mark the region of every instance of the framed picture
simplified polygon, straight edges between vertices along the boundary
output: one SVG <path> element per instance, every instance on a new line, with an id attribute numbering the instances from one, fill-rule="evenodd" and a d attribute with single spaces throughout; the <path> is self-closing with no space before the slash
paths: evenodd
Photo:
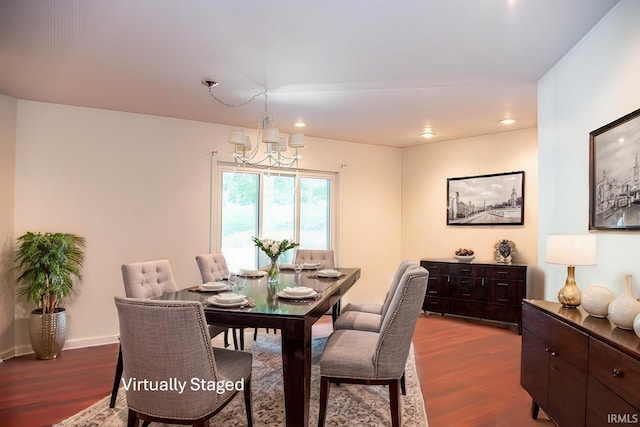
<path id="1" fill-rule="evenodd" d="M 452 178 L 447 178 L 447 225 L 464 226 L 511 225 L 522 225 L 524 221 L 524 171 L 511 172 L 486 175 Z"/>
<path id="2" fill-rule="evenodd" d="M 590 132 L 590 165 L 589 206 L 590 212 L 589 229 L 605 229 L 640 230 L 640 146 L 640 108 L 600 128 Z"/>

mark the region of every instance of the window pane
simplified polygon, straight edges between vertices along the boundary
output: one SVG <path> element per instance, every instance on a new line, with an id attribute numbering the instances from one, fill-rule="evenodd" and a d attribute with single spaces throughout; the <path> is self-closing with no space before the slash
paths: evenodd
<path id="1" fill-rule="evenodd" d="M 300 183 L 300 235 L 299 239 L 300 247 L 306 249 L 330 249 L 330 196 L 331 180 L 322 178 L 301 178 Z"/>
<path id="2" fill-rule="evenodd" d="M 231 269 L 255 266 L 255 249 L 250 237 L 258 235 L 258 213 L 259 175 L 250 173 L 237 173 L 224 171 L 222 175 L 222 196 L 221 200 L 222 214 L 221 220 L 222 230 L 221 249 Z"/>
<path id="3" fill-rule="evenodd" d="M 277 175 L 263 175 L 264 188 L 263 193 L 263 223 L 261 237 L 275 240 L 294 239 L 295 235 L 295 176 Z M 292 262 L 293 251 L 289 250 L 280 259 L 281 262 Z M 266 256 L 260 251 L 259 265 L 265 265 L 269 262 Z"/>

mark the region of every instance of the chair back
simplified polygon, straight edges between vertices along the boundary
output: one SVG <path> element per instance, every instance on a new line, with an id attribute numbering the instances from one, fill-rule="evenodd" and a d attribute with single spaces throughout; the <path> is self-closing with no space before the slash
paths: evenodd
<path id="1" fill-rule="evenodd" d="M 375 373 L 376 378 L 400 378 L 404 370 L 410 347 L 417 319 L 420 313 L 425 296 L 429 272 L 416 264 L 408 267 L 399 282 L 397 290 L 393 295 L 388 309 L 383 318 L 374 359 Z"/>
<path id="2" fill-rule="evenodd" d="M 188 301 L 163 301 L 114 297 L 119 317 L 120 341 L 124 366 L 123 383 L 125 387 L 128 407 L 138 412 L 162 418 L 191 419 L 200 417 L 214 410 L 219 404 L 217 394 L 191 388 L 191 379 L 196 378 L 201 382 L 218 381 L 214 356 L 210 344 L 211 339 L 206 327 L 206 320 L 201 303 Z M 186 384 L 182 392 L 173 391 L 159 392 L 156 387 L 163 382 L 173 381 L 174 390 L 181 384 Z M 146 387 L 140 382 L 147 381 Z"/>
<path id="3" fill-rule="evenodd" d="M 412 260 L 405 260 L 400 263 L 397 269 L 390 285 L 384 301 L 382 305 L 381 314 L 383 318 L 387 311 L 391 303 L 393 296 L 397 289 L 401 279 L 409 267 L 414 266 L 418 266 L 416 262 Z"/>
<path id="4" fill-rule="evenodd" d="M 298 249 L 296 252 L 294 263 L 298 264 L 307 263 L 316 263 L 321 261 L 324 262 L 322 268 L 328 268 L 330 269 L 335 268 L 334 250 L 320 250 Z"/>
<path id="5" fill-rule="evenodd" d="M 174 292 L 178 290 L 177 284 L 174 278 L 170 264 L 168 260 L 157 260 L 126 264 L 121 266 L 125 290 L 125 295 L 130 298 L 136 298 L 145 299 L 157 297 L 170 292 Z"/>
<path id="6" fill-rule="evenodd" d="M 196 256 L 196 260 L 201 276 L 203 283 L 212 282 L 223 278 L 229 276 L 229 271 L 224 254 L 204 254 Z"/>

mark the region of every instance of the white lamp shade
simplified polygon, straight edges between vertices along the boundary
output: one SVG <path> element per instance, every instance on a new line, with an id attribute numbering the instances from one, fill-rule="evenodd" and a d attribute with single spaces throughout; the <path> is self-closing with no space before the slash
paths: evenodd
<path id="1" fill-rule="evenodd" d="M 279 135 L 279 130 L 276 128 L 268 128 L 263 130 L 262 137 L 262 142 L 267 143 L 278 143 L 280 138 Z"/>
<path id="2" fill-rule="evenodd" d="M 231 130 L 229 136 L 228 142 L 235 145 L 244 145 L 245 143 L 245 136 L 244 131 L 238 130 Z"/>
<path id="3" fill-rule="evenodd" d="M 284 151 L 286 151 L 287 147 L 286 142 L 284 138 L 280 138 L 278 142 L 272 145 L 273 150 L 281 152 Z"/>
<path id="4" fill-rule="evenodd" d="M 246 136 L 245 139 L 245 143 L 244 143 L 242 148 L 246 150 L 251 150 L 252 147 L 251 140 L 250 136 Z"/>
<path id="5" fill-rule="evenodd" d="M 590 235 L 547 235 L 546 255 L 545 259 L 548 263 L 568 265 L 596 265 L 596 235 L 588 234 Z"/>
<path id="6" fill-rule="evenodd" d="M 295 133 L 297 134 L 291 134 L 289 137 L 288 146 L 294 148 L 300 148 L 304 147 L 304 135 L 299 133 Z"/>

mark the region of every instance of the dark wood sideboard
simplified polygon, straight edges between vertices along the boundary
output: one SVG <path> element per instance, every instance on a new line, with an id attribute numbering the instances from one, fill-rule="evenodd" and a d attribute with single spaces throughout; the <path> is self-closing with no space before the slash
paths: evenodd
<path id="1" fill-rule="evenodd" d="M 640 340 L 633 331 L 619 329 L 606 318 L 596 318 L 587 314 L 582 308 L 569 309 L 556 302 L 525 300 L 523 304 L 522 354 L 521 359 L 521 385 L 532 397 L 532 418 L 537 418 L 539 407 L 561 427 L 587 426 L 596 427 L 612 425 L 640 425 Z"/>
<path id="2" fill-rule="evenodd" d="M 527 280 L 527 266 L 520 264 L 505 264 L 466 262 L 460 262 L 456 260 L 421 260 L 421 265 L 429 271 L 429 280 L 422 310 L 444 314 L 452 314 L 517 324 L 520 332 L 522 323 L 522 299 L 526 298 Z"/>

